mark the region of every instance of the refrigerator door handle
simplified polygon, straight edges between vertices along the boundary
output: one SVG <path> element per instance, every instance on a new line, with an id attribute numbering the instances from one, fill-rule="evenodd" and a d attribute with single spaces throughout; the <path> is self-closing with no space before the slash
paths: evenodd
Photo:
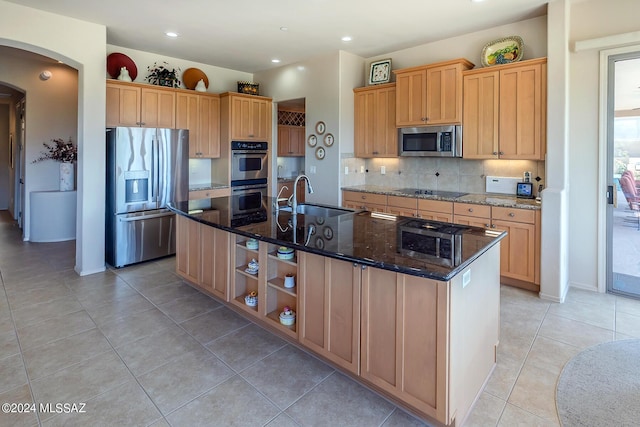
<path id="1" fill-rule="evenodd" d="M 158 182 L 156 162 L 157 162 L 156 157 L 157 153 L 156 152 L 158 148 L 155 138 L 152 137 L 151 163 L 151 173 L 152 177 L 151 184 L 151 200 L 156 203 L 158 200 L 156 193 L 156 190 Z"/>
<path id="2" fill-rule="evenodd" d="M 121 215 L 118 219 L 119 221 L 124 222 L 128 222 L 144 220 L 150 219 L 170 216 L 175 215 L 173 212 L 169 211 L 161 213 L 144 215 L 137 215 L 122 217 Z"/>

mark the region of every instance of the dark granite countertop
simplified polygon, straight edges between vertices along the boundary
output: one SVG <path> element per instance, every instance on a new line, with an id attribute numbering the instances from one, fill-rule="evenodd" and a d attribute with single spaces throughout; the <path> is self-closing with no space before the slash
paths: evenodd
<path id="1" fill-rule="evenodd" d="M 425 259 L 419 256 L 408 256 L 402 249 L 398 231 L 410 221 L 419 221 L 421 225 L 448 226 L 452 224 L 420 220 L 413 218 L 386 216 L 368 212 L 354 212 L 332 217 L 319 217 L 274 210 L 274 198 L 263 197 L 263 208 L 259 211 L 243 215 L 232 215 L 234 196 L 180 202 L 170 205 L 170 209 L 195 221 L 241 235 L 254 238 L 274 244 L 338 259 L 398 272 L 444 281 L 450 280 L 505 236 L 506 232 L 498 232 L 482 228 L 456 225 L 459 229 L 455 234 L 454 243 L 460 256 L 454 261 L 447 259 Z"/>
<path id="2" fill-rule="evenodd" d="M 190 184 L 189 187 L 189 191 L 194 191 L 209 190 L 218 189 L 229 188 L 229 185 L 225 184 L 211 183 L 207 183 L 205 184 Z"/>
<path id="3" fill-rule="evenodd" d="M 404 192 L 400 189 L 371 185 L 360 185 L 351 187 L 342 187 L 341 190 L 348 191 L 364 192 L 369 193 L 399 196 L 437 200 L 478 204 L 502 207 L 537 210 L 541 209 L 541 203 L 533 199 L 525 199 L 519 198 L 505 194 L 496 194 L 492 193 L 480 194 L 475 194 L 471 193 L 458 197 L 454 197 L 427 195 L 419 195 Z"/>

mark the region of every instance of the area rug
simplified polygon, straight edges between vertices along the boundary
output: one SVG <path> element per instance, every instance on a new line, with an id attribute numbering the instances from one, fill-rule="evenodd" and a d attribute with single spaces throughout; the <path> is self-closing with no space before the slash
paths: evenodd
<path id="1" fill-rule="evenodd" d="M 562 425 L 566 427 L 601 426 L 640 426 L 640 340 L 634 339 L 603 343 L 586 349 L 579 353 L 565 365 L 558 381 L 556 396 L 558 414 Z"/>

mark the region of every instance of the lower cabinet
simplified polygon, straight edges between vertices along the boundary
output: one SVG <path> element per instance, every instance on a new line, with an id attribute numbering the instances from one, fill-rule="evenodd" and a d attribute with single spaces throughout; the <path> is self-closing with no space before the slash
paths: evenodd
<path id="1" fill-rule="evenodd" d="M 209 293 L 218 297 L 223 300 L 227 300 L 229 281 L 229 251 L 230 233 L 222 230 L 207 226 L 186 218 L 180 215 L 176 215 L 176 272 L 193 284 Z M 209 216 L 216 212 L 210 212 Z"/>
<path id="2" fill-rule="evenodd" d="M 387 208 L 387 195 L 348 191 L 343 191 L 343 206 L 350 209 L 363 210 L 374 212 L 386 212 Z"/>
<path id="3" fill-rule="evenodd" d="M 361 359 L 361 377 L 432 417 L 442 421 L 446 418 L 447 374 L 447 330 L 445 326 L 448 322 L 447 299 L 447 282 L 439 282 L 427 279 L 374 268 L 366 268 L 362 274 Z"/>
<path id="4" fill-rule="evenodd" d="M 360 310 L 361 266 L 357 264 L 325 257 L 308 253 L 300 252 L 298 256 L 300 269 L 299 318 L 299 339 L 302 344 L 341 367 L 355 374 L 359 374 L 360 336 Z"/>

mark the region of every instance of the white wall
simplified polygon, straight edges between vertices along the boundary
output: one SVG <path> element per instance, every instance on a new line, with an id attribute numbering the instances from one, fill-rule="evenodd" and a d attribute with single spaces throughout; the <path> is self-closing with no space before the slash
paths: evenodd
<path id="1" fill-rule="evenodd" d="M 572 185 L 569 195 L 569 206 L 571 218 L 569 225 L 568 252 L 569 256 L 569 279 L 571 285 L 592 290 L 598 290 L 598 269 L 605 267 L 596 265 L 598 246 L 606 244 L 597 240 L 598 220 L 598 197 L 604 197 L 604 190 L 598 188 L 598 147 L 599 124 L 598 120 L 599 98 L 599 51 L 597 49 L 570 53 L 570 103 L 569 124 L 570 128 L 569 147 L 569 180 Z M 591 0 L 575 3 L 571 7 L 570 43 L 629 32 L 640 31 L 640 3 L 636 0 Z"/>
<path id="2" fill-rule="evenodd" d="M 49 13 L 0 0 L 0 44 L 35 52 L 64 62 L 78 70 L 78 144 L 79 150 L 78 173 L 78 208 L 77 212 L 76 271 L 80 274 L 88 274 L 104 270 L 104 216 L 105 194 L 104 176 L 105 166 L 104 134 L 105 120 L 105 95 L 104 72 L 106 65 L 106 28 L 103 26 Z"/>
<path id="3" fill-rule="evenodd" d="M 10 176 L 9 171 L 10 167 L 9 146 L 9 136 L 10 130 L 9 121 L 10 113 L 9 115 L 10 106 L 7 104 L 0 104 L 0 210 L 7 210 L 9 206 L 9 194 Z"/>

